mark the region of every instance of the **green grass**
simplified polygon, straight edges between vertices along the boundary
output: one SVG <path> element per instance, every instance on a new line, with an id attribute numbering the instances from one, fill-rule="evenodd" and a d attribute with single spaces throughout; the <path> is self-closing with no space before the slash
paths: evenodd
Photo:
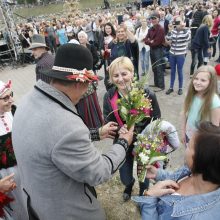
<path id="1" fill-rule="evenodd" d="M 45 15 L 51 14 L 62 13 L 63 11 L 63 4 L 49 4 L 51 5 L 43 6 L 35 6 L 32 8 L 26 8 L 18 9 L 14 12 L 17 13 L 17 14 L 27 18 L 34 16 Z M 94 9 L 103 5 L 103 0 L 80 0 L 79 8 L 82 9 L 91 8 L 89 9 Z M 109 0 L 110 4 L 114 4 L 124 2 L 122 3 L 126 3 L 130 1 L 128 0 Z"/>

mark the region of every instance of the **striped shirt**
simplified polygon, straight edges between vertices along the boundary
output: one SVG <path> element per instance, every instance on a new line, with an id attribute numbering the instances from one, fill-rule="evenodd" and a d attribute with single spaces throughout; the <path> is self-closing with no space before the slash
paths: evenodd
<path id="1" fill-rule="evenodd" d="M 171 32 L 167 34 L 166 39 L 171 42 L 171 44 L 170 53 L 174 55 L 182 55 L 186 54 L 188 45 L 188 43 L 191 37 L 191 33 L 189 29 L 185 29 L 178 31 L 175 29 L 171 31 Z"/>

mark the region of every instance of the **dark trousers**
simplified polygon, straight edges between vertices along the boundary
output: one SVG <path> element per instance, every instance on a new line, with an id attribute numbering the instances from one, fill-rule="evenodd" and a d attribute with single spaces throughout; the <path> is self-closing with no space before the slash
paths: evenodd
<path id="1" fill-rule="evenodd" d="M 215 57 L 216 51 L 216 47 L 218 39 L 218 36 L 210 38 L 211 46 L 213 48 L 212 57 Z"/>
<path id="2" fill-rule="evenodd" d="M 164 68 L 163 61 L 164 63 L 163 52 L 163 47 L 159 47 L 157 48 L 151 48 L 150 51 L 150 56 L 151 60 L 152 68 L 154 75 L 154 85 L 159 88 L 163 89 L 165 88 L 164 79 Z"/>
<path id="3" fill-rule="evenodd" d="M 191 49 L 192 63 L 191 61 L 190 75 L 193 75 L 194 71 L 194 70 L 196 66 L 196 64 L 198 69 L 202 64 L 203 66 L 203 50 L 201 49 Z"/>
<path id="4" fill-rule="evenodd" d="M 126 155 L 126 159 L 124 163 L 119 170 L 121 182 L 123 183 L 123 185 L 127 186 L 131 185 L 134 179 L 133 174 L 133 168 L 134 158 L 132 154 L 132 148 L 130 148 L 127 153 Z M 146 178 L 144 182 L 145 183 L 139 183 L 139 188 L 140 186 L 139 193 L 140 194 L 142 195 L 144 190 L 148 188 L 149 184 L 149 180 Z"/>
<path id="5" fill-rule="evenodd" d="M 49 47 L 52 53 L 56 53 L 57 50 L 56 39 L 54 36 L 50 36 L 48 37 L 49 41 Z"/>

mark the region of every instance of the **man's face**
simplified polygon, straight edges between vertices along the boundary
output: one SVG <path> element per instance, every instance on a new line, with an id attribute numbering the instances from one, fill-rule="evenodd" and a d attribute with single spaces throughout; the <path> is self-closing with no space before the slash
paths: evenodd
<path id="1" fill-rule="evenodd" d="M 46 52 L 46 49 L 43 47 L 39 47 L 41 48 L 36 48 L 32 49 L 32 55 L 33 55 L 35 59 L 39 59 L 42 55 L 42 54 Z"/>
<path id="2" fill-rule="evenodd" d="M 159 18 L 157 17 L 154 17 L 150 18 L 150 19 L 153 26 L 158 24 L 159 22 Z"/>

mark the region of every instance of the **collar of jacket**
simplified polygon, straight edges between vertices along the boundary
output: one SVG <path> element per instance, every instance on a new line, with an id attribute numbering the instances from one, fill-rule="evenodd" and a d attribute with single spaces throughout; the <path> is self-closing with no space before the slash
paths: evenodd
<path id="1" fill-rule="evenodd" d="M 166 196 L 160 197 L 160 199 L 171 205 L 173 204 L 173 211 L 172 215 L 173 217 L 177 217 L 189 215 L 202 212 L 207 210 L 214 206 L 218 201 L 219 203 L 220 195 L 220 188 L 212 192 L 204 194 L 187 196 L 181 196 L 181 199 L 177 201 L 175 201 L 173 196 L 168 195 Z"/>
<path id="2" fill-rule="evenodd" d="M 78 115 L 76 108 L 69 98 L 69 97 L 65 95 L 65 94 L 58 90 L 56 88 L 49 84 L 42 81 L 43 80 L 38 80 L 35 86 L 35 90 L 36 89 L 43 94 L 55 102 L 56 102 L 69 111 L 71 111 L 73 113 Z"/>

